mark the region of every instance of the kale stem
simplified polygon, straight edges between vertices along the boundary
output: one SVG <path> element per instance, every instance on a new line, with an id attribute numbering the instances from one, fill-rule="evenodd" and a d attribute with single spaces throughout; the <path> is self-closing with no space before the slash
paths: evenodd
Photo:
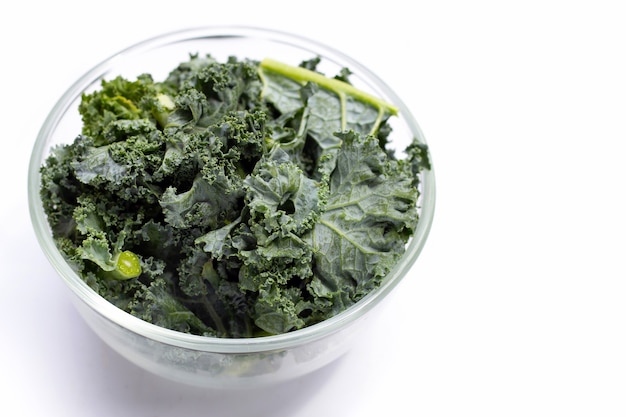
<path id="1" fill-rule="evenodd" d="M 333 78 L 327 77 L 319 73 L 302 67 L 293 66 L 268 58 L 264 58 L 260 63 L 261 70 L 265 70 L 277 73 L 301 83 L 313 82 L 324 88 L 337 93 L 340 97 L 343 95 L 348 95 L 377 108 L 386 110 L 393 115 L 398 114 L 398 108 L 377 97 L 369 94 L 361 90 L 346 82 Z"/>
<path id="2" fill-rule="evenodd" d="M 123 251 L 116 256 L 115 263 L 115 269 L 111 271 L 110 276 L 119 280 L 125 280 L 138 277 L 142 271 L 140 259 L 136 254 L 130 251 Z"/>

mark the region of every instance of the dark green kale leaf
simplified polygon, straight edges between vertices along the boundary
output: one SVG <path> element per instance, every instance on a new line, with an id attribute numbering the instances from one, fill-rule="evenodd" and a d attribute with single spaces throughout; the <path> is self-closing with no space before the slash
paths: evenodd
<path id="1" fill-rule="evenodd" d="M 247 60 L 240 61 L 233 57 L 229 58 L 227 62 L 221 63 L 209 56 L 201 58 L 196 55 L 191 57 L 190 61 L 183 63 L 168 76 L 164 83 L 179 93 L 175 98 L 176 110 L 170 114 L 167 123 L 167 127 L 181 127 L 186 131 L 201 130 L 216 123 L 223 115 L 229 112 L 241 110 L 253 110 L 259 103 L 259 97 L 262 85 L 257 74 L 257 63 Z"/>
<path id="2" fill-rule="evenodd" d="M 358 135 L 354 131 L 338 134 L 342 141 L 342 147 L 338 154 L 336 167 L 330 176 L 328 200 L 323 214 L 307 239 L 314 248 L 314 277 L 309 287 L 315 297 L 332 300 L 332 312 L 339 311 L 377 287 L 404 252 L 404 246 L 417 225 L 418 215 L 416 206 L 419 193 L 413 183 L 414 176 L 407 161 L 390 159 L 375 137 Z"/>
<path id="3" fill-rule="evenodd" d="M 246 208 L 243 227 L 237 223 L 243 219 L 206 234 L 195 241 L 204 246 L 204 250 L 220 260 L 235 258 L 238 271 L 238 288 L 249 297 L 255 325 L 267 333 L 276 334 L 303 327 L 306 322 L 299 316 L 309 305 L 303 301 L 300 287 L 304 288 L 304 280 L 312 277 L 312 248 L 299 237 L 313 227 L 323 207 L 323 195 L 321 189 L 315 181 L 305 176 L 301 169 L 286 158 L 286 154 L 279 150 L 277 155 L 258 164 L 254 172 L 244 180 Z"/>
<path id="4" fill-rule="evenodd" d="M 165 217 L 165 222 L 173 227 L 187 229 L 193 227 L 200 227 L 213 229 L 222 225 L 231 218 L 239 213 L 235 210 L 240 206 L 241 192 L 230 187 L 227 181 L 223 182 L 217 181 L 210 181 L 198 174 L 189 190 L 176 194 L 176 188 L 168 187 L 161 196 L 159 201 Z M 227 177 L 220 175 L 218 179 Z"/>
<path id="5" fill-rule="evenodd" d="M 316 72 L 319 57 L 293 67 L 270 60 L 259 62 L 230 58 L 222 64 L 210 56 L 192 55 L 159 83 L 146 73 L 133 82 L 120 77 L 102 82 L 100 90 L 84 95 L 79 110 L 85 124 L 72 144 L 54 147 L 41 170 L 43 205 L 58 247 L 89 286 L 119 308 L 152 323 L 178 331 L 220 337 L 247 337 L 288 332 L 322 321 L 344 310 L 377 286 L 399 258 L 417 224 L 418 171 L 430 168 L 426 147 L 415 141 L 407 150 L 408 159 L 399 161 L 385 147 L 391 129 L 386 120 L 398 111 L 392 106 L 355 88 L 348 82 L 350 72 L 346 68 L 334 79 Z"/>
<path id="6" fill-rule="evenodd" d="M 172 289 L 165 280 L 160 277 L 151 281 L 148 285 L 142 286 L 140 290 L 135 293 L 135 296 L 129 304 L 128 308 L 130 313 L 146 321 L 162 327 L 186 333 L 191 333 L 208 336 L 215 336 L 216 332 L 202 321 L 173 294 Z"/>
<path id="7" fill-rule="evenodd" d="M 279 233 L 283 235 L 292 232 L 300 235 L 314 225 L 321 211 L 323 196 L 319 195 L 324 189 L 315 180 L 308 178 L 298 166 L 289 160 L 284 152 L 279 149 L 272 155 L 272 159 L 260 161 L 254 172 L 243 181 L 246 192 L 246 204 L 254 221 L 268 234 Z"/>
<path id="8" fill-rule="evenodd" d="M 292 113 L 303 105 L 309 109 L 308 130 L 322 149 L 336 147 L 340 143 L 335 136 L 335 132 L 351 130 L 364 135 L 375 135 L 390 116 L 397 114 L 397 108 L 376 97 L 354 87 L 348 81 L 349 70 L 336 78 L 329 78 L 314 70 L 315 61 L 304 63 L 299 68 L 269 59 L 265 59 L 259 63 L 259 70 L 264 83 L 263 95 L 267 101 L 271 103 L 282 113 Z"/>
<path id="9" fill-rule="evenodd" d="M 329 78 L 315 70 L 320 58 L 301 63 L 301 67 L 294 67 L 269 59 L 262 60 L 259 65 L 260 76 L 263 81 L 263 97 L 279 114 L 272 123 L 274 133 L 271 138 L 276 144 L 289 153 L 291 159 L 300 165 L 309 176 L 319 179 L 319 175 L 330 172 L 335 166 L 335 157 L 338 149 L 341 145 L 341 139 L 334 133 L 352 131 L 362 135 L 370 135 L 378 137 L 383 148 L 386 143 L 386 139 L 391 131 L 386 121 L 398 111 L 395 107 L 352 86 L 348 79 L 350 71 L 345 68 L 337 78 Z"/>

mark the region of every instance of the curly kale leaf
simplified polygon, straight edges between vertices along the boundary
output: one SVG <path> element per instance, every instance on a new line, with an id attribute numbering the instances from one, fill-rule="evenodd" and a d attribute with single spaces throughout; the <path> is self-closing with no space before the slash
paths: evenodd
<path id="1" fill-rule="evenodd" d="M 287 159 L 283 159 L 279 156 L 260 162 L 252 175 L 248 176 L 244 182 L 246 193 L 245 226 L 234 223 L 210 232 L 195 241 L 204 246 L 204 250 L 221 260 L 224 256 L 235 257 L 240 263 L 238 277 L 239 289 L 247 294 L 252 301 L 251 306 L 255 325 L 267 333 L 276 334 L 304 326 L 305 322 L 299 315 L 309 306 L 302 299 L 301 290 L 293 285 L 312 276 L 311 262 L 312 250 L 299 236 L 312 228 L 323 206 L 323 197 L 321 189 L 315 181 L 305 176 L 301 169 Z"/>
<path id="2" fill-rule="evenodd" d="M 58 247 L 89 286 L 119 308 L 152 323 L 178 331 L 222 337 L 247 337 L 288 332 L 322 321 L 344 310 L 378 285 L 398 259 L 417 222 L 418 172 L 429 167 L 426 147 L 416 142 L 407 149 L 408 160 L 398 160 L 385 147 L 390 128 L 387 121 L 398 109 L 351 86 L 347 68 L 333 79 L 316 72 L 319 57 L 293 67 L 269 60 L 259 62 L 230 58 L 222 64 L 210 56 L 193 55 L 174 69 L 163 82 L 155 82 L 148 74 L 131 81 L 119 77 L 102 83 L 100 90 L 84 95 L 79 110 L 85 124 L 72 144 L 55 147 L 41 169 L 41 198 Z"/>
<path id="3" fill-rule="evenodd" d="M 299 235 L 312 227 L 320 213 L 321 208 L 319 192 L 322 190 L 317 182 L 307 177 L 299 167 L 287 159 L 279 157 L 275 159 L 266 160 L 259 163 L 255 172 L 244 180 L 244 186 L 247 192 L 246 201 L 250 214 L 263 230 L 269 233 L 276 232 L 283 234 L 292 232 Z M 281 150 L 276 153 L 284 154 Z"/>
<path id="4" fill-rule="evenodd" d="M 215 331 L 198 318 L 198 316 L 182 303 L 180 299 L 176 297 L 171 286 L 165 279 L 158 278 L 153 280 L 147 285 L 141 285 L 128 307 L 130 313 L 144 320 L 162 327 L 186 333 L 191 333 L 209 336 L 216 336 Z"/>
<path id="5" fill-rule="evenodd" d="M 390 116 L 396 114 L 398 110 L 384 101 L 352 86 L 347 80 L 347 72 L 336 78 L 329 78 L 314 70 L 316 62 L 303 63 L 303 66 L 295 67 L 269 59 L 265 59 L 259 63 L 259 71 L 264 82 L 263 96 L 282 113 L 292 113 L 304 105 L 309 109 L 308 131 L 322 149 L 336 147 L 340 143 L 333 133 L 337 132 L 351 130 L 364 135 L 376 135 L 379 129 Z"/>
<path id="6" fill-rule="evenodd" d="M 248 301 L 243 293 L 239 290 L 238 286 L 224 270 L 217 270 L 213 258 L 197 246 L 191 246 L 185 251 L 186 255 L 179 266 L 178 271 L 179 286 L 182 292 L 179 297 L 190 310 L 205 323 L 215 330 L 216 335 L 223 337 L 248 337 L 252 335 L 250 320 L 251 315 Z"/>
<path id="7" fill-rule="evenodd" d="M 363 136 L 351 131 L 337 135 L 343 143 L 337 154 L 335 169 L 320 182 L 309 178 L 279 150 L 275 152 L 274 157 L 261 162 L 254 173 L 245 180 L 248 212 L 235 223 L 213 231 L 195 240 L 219 260 L 236 258 L 239 262 L 239 286 L 253 301 L 254 323 L 266 333 L 276 334 L 303 327 L 334 315 L 353 304 L 379 284 L 405 250 L 404 246 L 416 225 L 418 192 L 413 183 L 414 176 L 410 162 L 392 159 L 373 136 Z"/>
<path id="8" fill-rule="evenodd" d="M 427 145 L 416 140 L 414 140 L 405 150 L 408 156 L 408 159 L 411 163 L 411 168 L 414 174 L 414 183 L 416 187 L 419 182 L 419 173 L 424 170 L 430 170 L 431 166 L 430 159 L 428 153 L 428 149 Z"/>
<path id="9" fill-rule="evenodd" d="M 413 183 L 414 176 L 407 161 L 390 159 L 380 147 L 377 139 L 371 136 L 364 137 L 352 132 L 337 134 L 342 140 L 342 146 L 337 158 L 337 165 L 330 177 L 328 200 L 322 215 L 308 238 L 314 249 L 315 277 L 309 287 L 316 297 L 333 299 L 333 310 L 342 309 L 348 297 L 352 301 L 357 300 L 377 286 L 397 261 L 404 251 L 404 245 L 415 229 L 418 218 L 416 207 L 418 192 Z"/>
<path id="10" fill-rule="evenodd" d="M 83 140 L 82 152 L 71 162 L 76 179 L 85 184 L 103 189 L 113 193 L 119 198 L 134 202 L 145 199 L 153 201 L 160 191 L 158 184 L 153 181 L 153 174 L 161 164 L 162 152 L 162 140 L 150 140 L 143 136 L 138 137 L 130 137 L 125 140 L 102 146 L 92 146 L 89 139 Z"/>
<path id="11" fill-rule="evenodd" d="M 247 60 L 238 60 L 232 56 L 224 63 L 220 63 L 211 56 L 201 57 L 194 55 L 188 62 L 182 63 L 169 75 L 163 84 L 179 92 L 175 99 L 176 110 L 170 114 L 167 123 L 167 127 L 180 127 L 188 131 L 201 130 L 215 123 L 226 113 L 239 110 L 253 110 L 259 103 L 258 99 L 262 85 L 257 74 L 257 66 L 255 62 Z"/>
<path id="12" fill-rule="evenodd" d="M 83 123 L 82 133 L 86 136 L 92 137 L 97 145 L 107 144 L 119 139 L 116 135 L 109 131 L 116 121 L 125 122 L 137 120 L 146 120 L 155 125 L 162 121 L 171 109 L 171 100 L 149 74 L 143 74 L 133 82 L 119 76 L 109 81 L 103 79 L 100 89 L 90 94 L 83 94 L 79 109 Z"/>
<path id="13" fill-rule="evenodd" d="M 273 133 L 271 137 L 273 144 L 288 152 L 291 158 L 295 162 L 309 175 L 317 179 L 334 169 L 336 153 L 341 144 L 341 140 L 335 133 L 340 132 L 353 131 L 359 134 L 376 136 L 383 147 L 391 130 L 386 120 L 397 113 L 398 109 L 384 101 L 354 87 L 348 80 L 350 73 L 346 68 L 336 78 L 329 78 L 316 70 L 319 59 L 308 60 L 296 67 L 269 59 L 265 59 L 259 63 L 259 73 L 263 83 L 263 97 L 279 115 L 271 122 Z"/>
<path id="14" fill-rule="evenodd" d="M 208 227 L 212 229 L 221 226 L 229 218 L 237 215 L 236 209 L 239 205 L 240 193 L 228 188 L 227 183 L 211 182 L 199 175 L 194 181 L 191 188 L 187 191 L 177 194 L 174 187 L 167 188 L 160 198 L 159 203 L 163 209 L 166 222 L 173 227 L 187 229 L 193 227 Z"/>

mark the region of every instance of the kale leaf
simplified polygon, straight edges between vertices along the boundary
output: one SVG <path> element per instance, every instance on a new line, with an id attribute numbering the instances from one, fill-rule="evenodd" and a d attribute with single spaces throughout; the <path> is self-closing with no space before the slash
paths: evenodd
<path id="1" fill-rule="evenodd" d="M 371 136 L 360 136 L 352 131 L 338 135 L 342 140 L 342 146 L 337 158 L 337 166 L 330 176 L 329 195 L 324 212 L 308 238 L 314 248 L 315 276 L 309 287 L 314 296 L 331 299 L 333 313 L 346 307 L 346 295 L 350 303 L 359 299 L 377 286 L 403 253 L 406 242 L 416 228 L 418 217 L 416 205 L 418 196 L 413 185 L 414 176 L 410 168 L 410 164 L 403 160 L 390 160 L 378 144 L 377 139 Z"/>
<path id="2" fill-rule="evenodd" d="M 316 71 L 319 57 L 295 67 L 267 59 L 260 62 L 232 57 L 221 63 L 211 56 L 191 55 L 160 82 L 145 73 L 133 81 L 119 77 L 103 82 L 99 90 L 83 95 L 79 109 L 84 125 L 72 143 L 53 148 L 41 169 L 41 197 L 57 246 L 80 275 L 99 294 L 118 307 L 146 321 L 181 332 L 220 337 L 248 337 L 289 332 L 317 323 L 341 312 L 377 287 L 400 257 L 418 222 L 419 171 L 430 168 L 427 148 L 416 140 L 406 149 L 407 159 L 397 159 L 385 148 L 391 129 L 387 120 L 398 112 L 395 107 L 350 85 L 348 68 L 332 79 Z"/>

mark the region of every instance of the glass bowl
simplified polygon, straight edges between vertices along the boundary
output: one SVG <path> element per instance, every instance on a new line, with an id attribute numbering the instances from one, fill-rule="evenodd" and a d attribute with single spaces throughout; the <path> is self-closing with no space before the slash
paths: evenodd
<path id="1" fill-rule="evenodd" d="M 175 381 L 210 388 L 230 388 L 253 387 L 289 380 L 322 368 L 348 351 L 366 325 L 366 319 L 408 273 L 414 264 L 426 240 L 433 218 L 435 195 L 435 183 L 432 168 L 421 172 L 421 194 L 418 206 L 420 222 L 400 261 L 384 280 L 381 286 L 345 311 L 320 323 L 285 334 L 242 339 L 216 338 L 192 335 L 162 328 L 139 319 L 119 309 L 92 290 L 71 268 L 55 245 L 41 202 L 39 170 L 53 145 L 71 142 L 80 131 L 82 123 L 77 109 L 83 93 L 98 89 L 103 78 L 109 79 L 119 75 L 132 79 L 143 73 L 151 73 L 155 80 L 163 80 L 170 71 L 188 58 L 190 53 L 210 54 L 222 62 L 230 55 L 260 60 L 268 56 L 294 65 L 317 56 L 321 57 L 319 70 L 330 75 L 338 73 L 341 68 L 348 67 L 353 73 L 350 79 L 355 86 L 394 104 L 399 110 L 398 116 L 393 118 L 391 146 L 402 150 L 415 138 L 426 144 L 420 128 L 400 98 L 380 79 L 366 68 L 345 54 L 315 41 L 287 33 L 252 27 L 217 27 L 194 28 L 161 35 L 131 46 L 103 61 L 78 79 L 61 97 L 45 120 L 34 145 L 30 162 L 28 184 L 29 207 L 34 229 L 43 252 L 69 288 L 75 306 L 88 325 L 109 345 L 122 356 L 151 372 Z M 366 337 L 377 337 L 368 333 Z"/>

